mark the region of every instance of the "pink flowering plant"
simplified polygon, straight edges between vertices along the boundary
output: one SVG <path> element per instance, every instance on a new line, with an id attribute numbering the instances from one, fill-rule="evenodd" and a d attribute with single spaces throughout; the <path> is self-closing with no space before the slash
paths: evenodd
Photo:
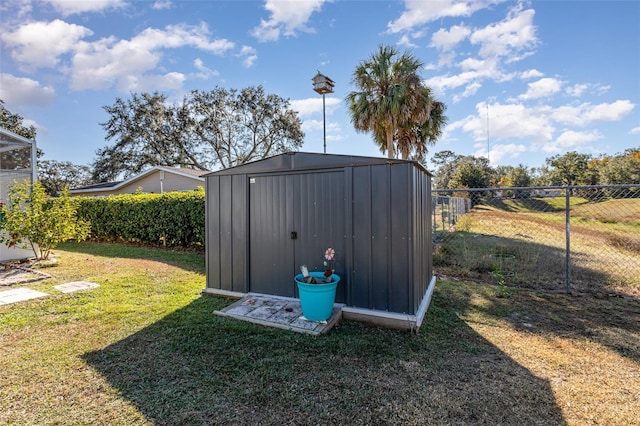
<path id="1" fill-rule="evenodd" d="M 325 269 L 324 276 L 329 279 L 335 271 L 334 267 L 335 261 L 335 250 L 330 247 L 325 250 L 323 264 Z"/>
<path id="2" fill-rule="evenodd" d="M 336 261 L 336 253 L 333 248 L 329 247 L 325 251 L 323 256 L 324 278 L 314 277 L 309 274 L 308 269 L 306 265 L 302 265 L 300 268 L 303 276 L 303 281 L 307 283 L 315 284 L 319 284 L 328 283 L 332 282 L 332 275 L 334 274 L 335 270 L 334 266 Z"/>

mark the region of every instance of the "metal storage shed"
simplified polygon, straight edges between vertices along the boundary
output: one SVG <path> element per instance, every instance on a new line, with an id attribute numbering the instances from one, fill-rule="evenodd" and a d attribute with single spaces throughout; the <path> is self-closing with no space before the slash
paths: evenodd
<path id="1" fill-rule="evenodd" d="M 337 254 L 336 272 L 341 278 L 335 301 L 343 304 L 342 317 L 369 321 L 387 326 L 412 329 L 420 326 L 427 309 L 435 283 L 432 267 L 431 203 L 431 176 L 418 162 L 381 158 L 294 152 L 279 155 L 206 175 L 207 271 L 207 285 L 203 292 L 240 296 L 250 292 L 287 297 L 298 297 L 293 277 L 299 272 L 299 266 L 305 264 L 312 270 L 321 269 L 324 249 L 333 247 Z"/>

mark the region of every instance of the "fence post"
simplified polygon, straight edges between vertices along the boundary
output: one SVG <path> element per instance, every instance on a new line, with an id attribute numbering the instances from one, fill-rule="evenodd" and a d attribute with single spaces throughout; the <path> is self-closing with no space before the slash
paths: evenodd
<path id="1" fill-rule="evenodd" d="M 570 291 L 570 263 L 571 265 L 570 256 L 570 196 L 571 192 L 570 187 L 567 186 L 565 189 L 565 236 L 566 242 L 565 265 L 565 280 L 566 292 L 569 293 Z"/>

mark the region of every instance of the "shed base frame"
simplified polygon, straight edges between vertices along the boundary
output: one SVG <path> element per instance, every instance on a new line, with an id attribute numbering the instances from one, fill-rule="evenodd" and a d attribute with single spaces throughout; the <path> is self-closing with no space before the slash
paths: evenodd
<path id="1" fill-rule="evenodd" d="M 433 276 L 416 314 L 412 315 L 369 309 L 350 307 L 336 303 L 336 307 L 341 306 L 341 318 L 368 323 L 383 327 L 417 332 L 422 325 L 432 298 L 436 283 L 436 277 Z M 201 293 L 235 298 L 240 299 L 252 294 L 259 295 L 255 293 L 245 293 L 219 289 L 209 288 L 204 288 Z"/>
<path id="2" fill-rule="evenodd" d="M 369 309 L 358 308 L 345 306 L 342 309 L 343 318 L 346 319 L 365 322 L 384 327 L 418 332 L 419 329 L 422 325 L 434 291 L 437 277 L 433 276 L 416 314 L 412 315 Z"/>

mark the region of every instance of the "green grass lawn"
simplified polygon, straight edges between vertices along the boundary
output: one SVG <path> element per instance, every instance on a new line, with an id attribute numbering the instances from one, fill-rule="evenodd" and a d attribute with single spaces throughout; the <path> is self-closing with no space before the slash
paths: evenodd
<path id="1" fill-rule="evenodd" d="M 438 283 L 425 323 L 418 335 L 347 321 L 340 322 L 328 335 L 316 337 L 244 323 L 212 314 L 233 300 L 200 294 L 205 285 L 204 254 L 109 244 L 65 244 L 55 251 L 60 265 L 46 270 L 54 277 L 27 286 L 51 294 L 45 298 L 0 307 L 0 423 L 22 425 L 39 424 L 118 425 L 141 424 L 182 425 L 220 424 L 277 425 L 334 424 L 544 424 L 633 424 L 640 409 L 640 302 L 634 297 L 597 298 L 515 288 L 509 298 L 496 298 L 496 287 L 450 280 Z M 58 293 L 52 286 L 77 279 L 100 283 L 100 288 L 71 294 Z"/>

